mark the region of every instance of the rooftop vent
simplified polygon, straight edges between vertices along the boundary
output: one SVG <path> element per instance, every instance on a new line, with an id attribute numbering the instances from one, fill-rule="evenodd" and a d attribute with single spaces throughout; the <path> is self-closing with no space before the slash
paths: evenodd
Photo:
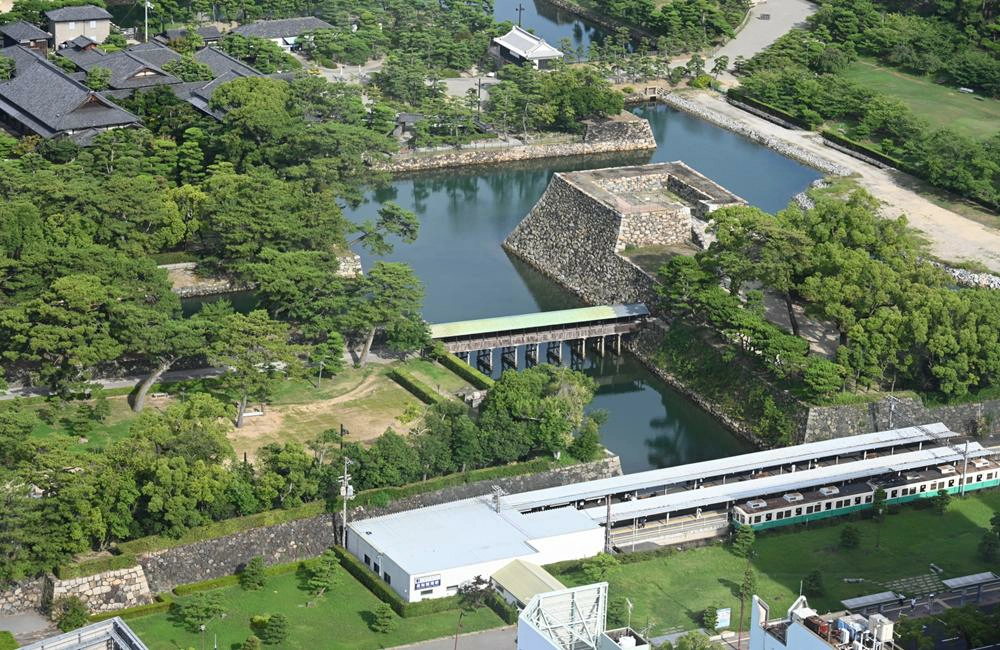
<path id="1" fill-rule="evenodd" d="M 989 466 L 989 461 L 984 458 L 978 458 L 971 461 L 971 462 L 974 467 L 981 469 Z"/>
<path id="2" fill-rule="evenodd" d="M 761 509 L 767 507 L 767 501 L 760 499 L 755 499 L 747 502 L 746 504 L 750 509 L 755 510 Z"/>
<path id="3" fill-rule="evenodd" d="M 957 471 L 953 465 L 942 465 L 937 468 L 940 473 L 946 475 L 953 474 Z"/>
<path id="4" fill-rule="evenodd" d="M 804 498 L 802 494 L 798 492 L 787 493 L 787 494 L 783 495 L 784 500 L 790 503 L 801 502 Z"/>
<path id="5" fill-rule="evenodd" d="M 824 486 L 819 489 L 820 494 L 827 497 L 837 495 L 840 493 L 839 488 L 832 486 Z"/>

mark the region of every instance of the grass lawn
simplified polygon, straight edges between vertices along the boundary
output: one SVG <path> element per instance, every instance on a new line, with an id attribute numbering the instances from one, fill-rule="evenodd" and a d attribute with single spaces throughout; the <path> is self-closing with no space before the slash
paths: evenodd
<path id="1" fill-rule="evenodd" d="M 265 588 L 259 591 L 244 591 L 238 586 L 218 590 L 226 610 L 226 618 L 207 624 L 206 647 L 213 647 L 213 640 L 217 634 L 219 649 L 238 648 L 250 633 L 249 621 L 252 615 L 282 613 L 289 618 L 289 637 L 280 647 L 284 649 L 311 650 L 315 648 L 346 649 L 370 649 L 390 647 L 454 634 L 458 615 L 457 610 L 406 619 L 395 618 L 396 628 L 388 634 L 373 633 L 367 625 L 380 601 L 353 577 L 346 575 L 341 585 L 324 597 L 316 600 L 314 608 L 305 606 L 312 597 L 300 587 L 301 579 L 294 573 L 269 578 Z M 200 648 L 202 643 L 198 634 L 189 632 L 165 613 L 127 621 L 129 625 L 152 650 Z M 502 620 L 489 609 L 484 608 L 463 617 L 463 633 L 503 626 Z"/>
<path id="2" fill-rule="evenodd" d="M 757 556 L 753 562 L 758 584 L 757 594 L 770 603 L 772 613 L 783 613 L 798 593 L 800 580 L 813 570 L 821 571 L 826 593 L 810 599 L 810 604 L 821 612 L 841 610 L 840 599 L 888 590 L 883 585 L 894 580 L 928 574 L 930 562 L 942 567 L 946 578 L 999 569 L 1000 565 L 991 566 L 979 559 L 975 550 L 992 514 L 1000 508 L 1000 490 L 953 499 L 945 516 L 905 506 L 899 514 L 889 515 L 882 525 L 880 549 L 876 550 L 877 524 L 867 520 L 840 522 L 835 525 L 760 533 L 756 542 Z M 640 627 L 654 623 L 653 635 L 674 628 L 692 629 L 699 626 L 699 614 L 707 607 L 732 607 L 734 625 L 739 612 L 738 589 L 746 562 L 719 544 L 619 566 L 608 577 L 611 598 L 628 597 L 634 604 L 633 620 Z M 862 531 L 862 544 L 857 550 L 839 550 L 840 531 L 849 522 Z M 579 570 L 564 570 L 556 566 L 549 569 L 568 586 L 588 583 Z M 867 583 L 845 584 L 842 578 L 865 578 Z"/>
<path id="3" fill-rule="evenodd" d="M 71 435 L 59 420 L 68 416 L 78 403 L 71 403 L 68 408 L 62 408 L 56 404 L 49 405 L 43 400 L 24 401 L 23 406 L 26 410 L 38 411 L 48 408 L 55 410 L 56 421 L 51 425 L 40 421 L 31 434 L 38 440 L 65 440 L 70 442 L 70 449 L 87 450 L 98 450 L 106 448 L 109 444 L 127 436 L 131 422 L 135 415 L 132 411 L 125 396 L 108 397 L 111 412 L 105 422 L 95 425 L 92 430 L 81 435 Z M 155 408 L 166 404 L 168 400 L 149 400 L 148 407 Z M 83 438 L 87 442 L 80 442 Z M 0 408 L 10 407 L 5 405 Z"/>
<path id="4" fill-rule="evenodd" d="M 459 390 L 470 390 L 474 388 L 469 383 L 448 369 L 436 362 L 424 359 L 413 359 L 404 363 L 402 368 L 427 385 L 445 396 L 454 396 Z"/>
<path id="5" fill-rule="evenodd" d="M 919 116 L 939 128 L 949 128 L 961 134 L 980 140 L 986 139 L 1000 130 L 1000 101 L 975 95 L 960 93 L 957 89 L 934 83 L 928 79 L 907 74 L 894 69 L 884 67 L 868 60 L 859 60 L 842 73 L 847 78 L 874 90 L 899 98 Z"/>

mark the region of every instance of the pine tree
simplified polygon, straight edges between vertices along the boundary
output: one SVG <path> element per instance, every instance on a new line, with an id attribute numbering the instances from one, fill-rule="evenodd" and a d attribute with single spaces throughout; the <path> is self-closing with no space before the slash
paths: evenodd
<path id="1" fill-rule="evenodd" d="M 246 590 L 258 590 L 264 587 L 266 579 L 264 563 L 262 557 L 257 556 L 252 558 L 245 566 L 239 575 L 239 582 L 241 587 Z"/>
<path id="2" fill-rule="evenodd" d="M 310 590 L 314 595 L 319 596 L 332 589 L 340 583 L 343 576 L 339 560 L 333 550 L 328 549 L 317 559 L 311 569 L 308 584 Z"/>
<path id="3" fill-rule="evenodd" d="M 271 614 L 261 630 L 261 641 L 267 645 L 277 645 L 283 643 L 287 637 L 289 625 L 287 617 L 283 614 L 279 613 Z"/>
<path id="4" fill-rule="evenodd" d="M 390 606 L 385 603 L 380 603 L 373 613 L 373 619 L 370 625 L 372 630 L 379 633 L 386 634 L 390 632 L 394 629 L 396 622 L 394 614 Z"/>
<path id="5" fill-rule="evenodd" d="M 740 557 L 747 558 L 752 556 L 755 542 L 755 534 L 753 528 L 747 525 L 740 525 L 736 532 L 732 545 L 732 549 L 733 553 Z"/>

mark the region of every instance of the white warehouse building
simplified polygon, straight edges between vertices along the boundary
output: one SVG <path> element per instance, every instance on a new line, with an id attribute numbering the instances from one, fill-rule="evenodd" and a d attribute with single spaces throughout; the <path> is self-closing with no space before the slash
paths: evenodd
<path id="1" fill-rule="evenodd" d="M 395 590 L 405 601 L 413 602 L 456 594 L 459 586 L 480 576 L 488 579 L 497 571 L 517 559 L 540 565 L 591 557 L 604 549 L 604 528 L 585 513 L 572 507 L 555 508 L 541 512 L 523 514 L 514 508 L 502 507 L 498 510 L 492 497 L 484 496 L 353 522 L 348 525 L 347 549 Z"/>

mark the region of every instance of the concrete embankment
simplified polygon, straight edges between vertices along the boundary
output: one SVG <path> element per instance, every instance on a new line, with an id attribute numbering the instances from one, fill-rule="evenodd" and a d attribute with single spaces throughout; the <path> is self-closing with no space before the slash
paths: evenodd
<path id="1" fill-rule="evenodd" d="M 536 159 L 650 150 L 654 150 L 657 145 L 648 120 L 627 113 L 607 119 L 589 121 L 584 135 L 579 141 L 550 144 L 526 144 L 508 147 L 470 148 L 457 148 L 436 153 L 420 152 L 398 154 L 386 163 L 375 165 L 376 169 L 392 173 L 403 173 L 479 165 L 490 165 Z"/>
<path id="2" fill-rule="evenodd" d="M 658 89 L 657 99 L 671 107 L 691 114 L 706 121 L 741 135 L 770 149 L 829 175 L 848 176 L 854 173 L 847 168 L 792 143 L 775 138 L 757 130 L 745 122 L 739 121 L 717 112 L 699 103 L 667 90 Z"/>

